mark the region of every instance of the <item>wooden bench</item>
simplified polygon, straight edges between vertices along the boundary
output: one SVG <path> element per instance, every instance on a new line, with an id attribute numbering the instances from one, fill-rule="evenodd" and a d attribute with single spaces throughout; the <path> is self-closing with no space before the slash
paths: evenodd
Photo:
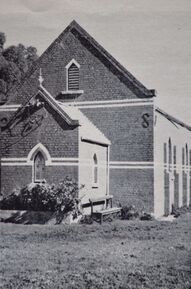
<path id="1" fill-rule="evenodd" d="M 93 213 L 94 216 L 98 216 L 100 219 L 100 224 L 104 223 L 103 222 L 103 217 L 107 215 L 116 214 L 121 212 L 121 208 L 116 207 L 112 207 L 112 208 L 107 209 L 96 212 Z"/>
<path id="2" fill-rule="evenodd" d="M 103 204 L 103 205 L 106 210 L 109 206 L 109 204 L 111 209 L 113 205 L 112 198 L 113 200 L 113 196 L 111 195 L 105 195 L 104 197 L 94 198 L 90 198 L 89 200 L 91 207 L 91 214 L 95 213 L 94 212 L 94 205 Z"/>
<path id="3" fill-rule="evenodd" d="M 106 195 L 106 196 L 98 198 L 93 198 L 89 199 L 91 207 L 91 215 L 96 217 L 100 218 L 100 222 L 102 225 L 103 219 L 103 217 L 107 215 L 116 214 L 121 212 L 121 208 L 115 207 L 113 207 L 113 196 L 111 195 Z M 94 212 L 94 205 L 99 205 L 97 204 L 103 204 L 105 209 L 97 211 Z"/>

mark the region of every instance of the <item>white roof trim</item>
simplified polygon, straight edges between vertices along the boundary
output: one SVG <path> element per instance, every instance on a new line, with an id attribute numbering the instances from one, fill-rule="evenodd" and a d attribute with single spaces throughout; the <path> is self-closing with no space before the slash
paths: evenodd
<path id="1" fill-rule="evenodd" d="M 73 59 L 65 66 L 67 70 L 72 64 L 74 64 L 79 68 L 80 68 L 80 64 L 74 59 Z"/>

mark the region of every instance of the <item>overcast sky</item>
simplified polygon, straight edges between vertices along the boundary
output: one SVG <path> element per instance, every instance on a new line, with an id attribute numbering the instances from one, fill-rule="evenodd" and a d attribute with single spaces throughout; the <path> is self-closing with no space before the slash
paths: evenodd
<path id="1" fill-rule="evenodd" d="M 65 28 L 70 22 L 74 19 L 85 29 L 107 50 L 136 77 L 147 87 L 156 89 L 158 93 L 157 100 L 157 104 L 162 108 L 185 121 L 191 125 L 191 0 L 0 0 L 0 31 L 5 32 L 7 36 L 7 45 L 20 43 L 37 47 L 39 56 L 50 44 Z"/>

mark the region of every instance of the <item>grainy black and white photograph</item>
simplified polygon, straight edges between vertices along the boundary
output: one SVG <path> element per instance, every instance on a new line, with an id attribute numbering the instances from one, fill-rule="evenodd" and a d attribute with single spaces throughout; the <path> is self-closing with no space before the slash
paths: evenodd
<path id="1" fill-rule="evenodd" d="M 0 289 L 191 289 L 191 0 L 0 0 Z"/>

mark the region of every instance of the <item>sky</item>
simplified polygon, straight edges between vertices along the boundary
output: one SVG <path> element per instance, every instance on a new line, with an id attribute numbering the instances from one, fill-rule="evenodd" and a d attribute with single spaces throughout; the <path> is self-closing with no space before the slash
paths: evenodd
<path id="1" fill-rule="evenodd" d="M 38 49 L 39 56 L 66 27 L 74 19 L 108 51 L 112 55 L 149 89 L 156 89 L 157 93 L 156 104 L 169 113 L 191 125 L 191 0 L 76 0 L 0 0 L 0 31 L 5 33 L 7 37 L 7 45 L 22 43 L 27 46 L 32 45 Z"/>

